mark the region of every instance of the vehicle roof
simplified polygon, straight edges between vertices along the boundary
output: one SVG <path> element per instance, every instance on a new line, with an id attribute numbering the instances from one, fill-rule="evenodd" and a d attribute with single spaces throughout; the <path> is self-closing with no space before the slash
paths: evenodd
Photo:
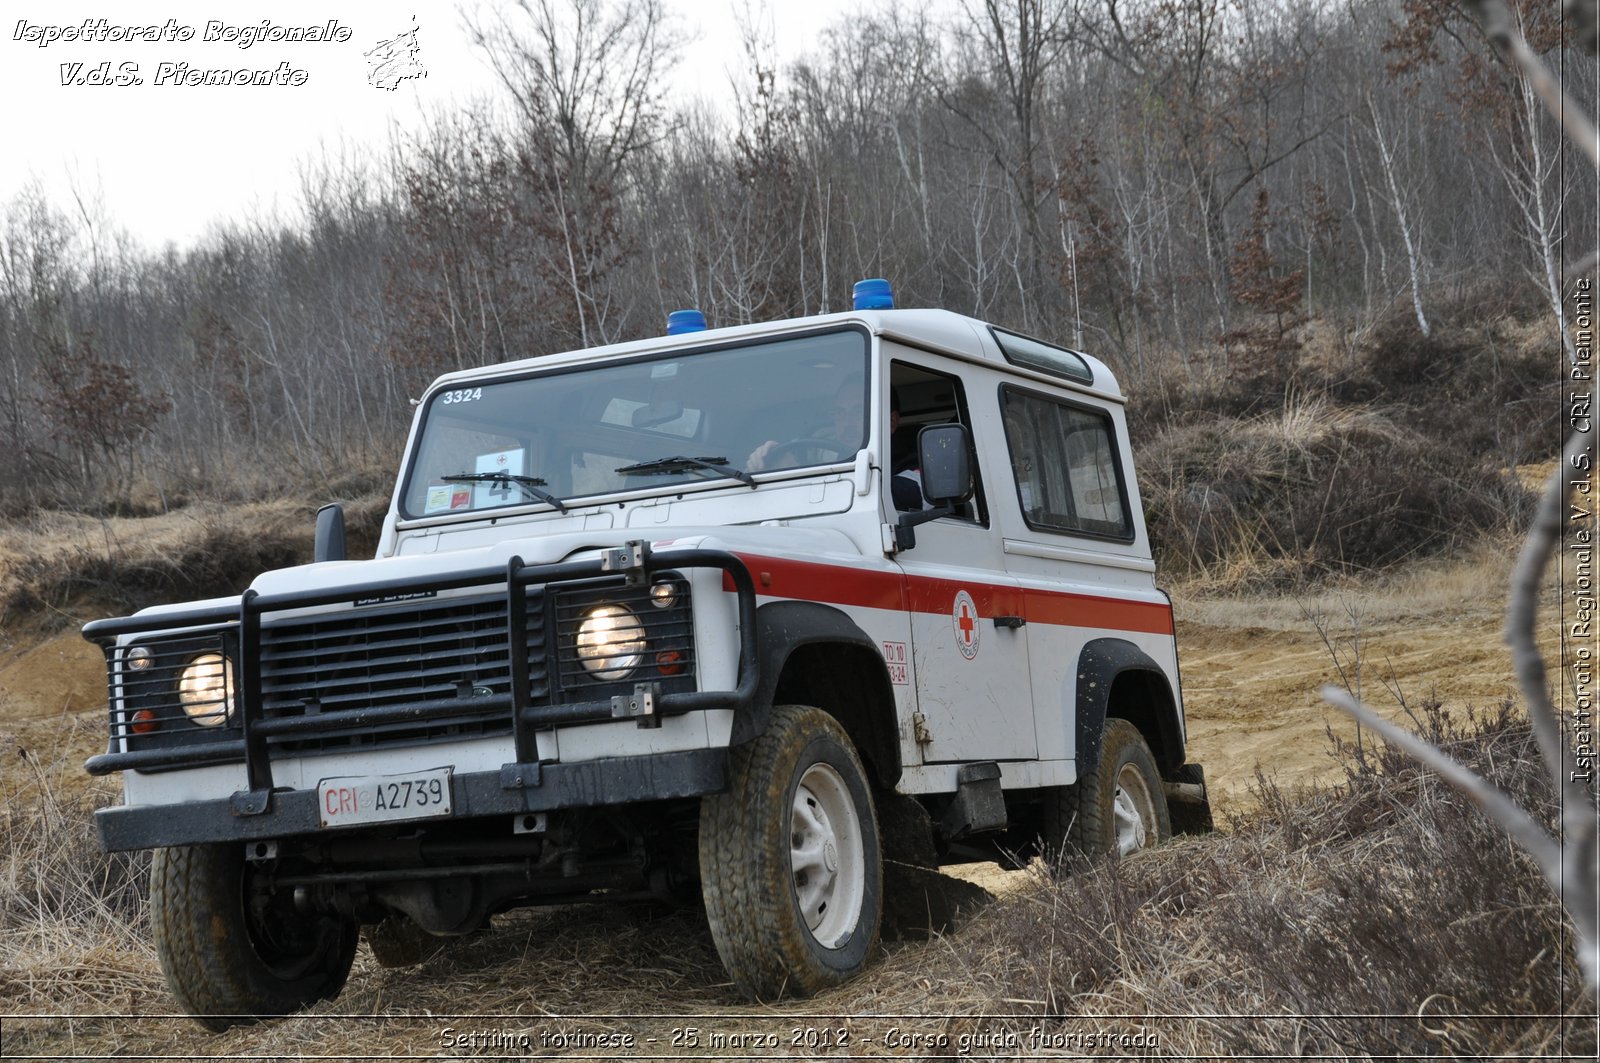
<path id="1" fill-rule="evenodd" d="M 1051 373 L 1045 373 L 1007 361 L 995 340 L 987 322 L 943 309 L 893 309 L 885 310 L 858 310 L 723 327 L 674 335 L 661 335 L 625 342 L 546 354 L 453 372 L 440 377 L 429 390 L 514 372 L 540 370 L 628 356 L 723 344 L 834 325 L 857 324 L 882 337 L 973 362 L 983 363 L 1018 376 L 1120 403 L 1126 401 L 1112 372 L 1104 362 L 1080 351 L 1073 351 L 1089 368 L 1094 382 L 1088 385 Z"/>

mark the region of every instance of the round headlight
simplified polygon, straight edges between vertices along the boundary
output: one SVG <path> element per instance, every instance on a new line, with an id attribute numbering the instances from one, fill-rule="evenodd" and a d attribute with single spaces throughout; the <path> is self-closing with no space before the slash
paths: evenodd
<path id="1" fill-rule="evenodd" d="M 661 609 L 669 608 L 677 604 L 680 594 L 680 585 L 674 581 L 664 580 L 653 584 L 650 589 L 649 596 L 652 605 Z"/>
<path id="2" fill-rule="evenodd" d="M 581 663 L 596 679 L 617 680 L 624 678 L 641 663 L 645 645 L 645 630 L 633 614 L 621 606 L 602 605 L 588 611 L 579 627 L 576 639 L 576 652 Z"/>
<path id="3" fill-rule="evenodd" d="M 178 681 L 178 697 L 183 710 L 192 722 L 205 726 L 221 725 L 231 715 L 233 708 L 227 661 L 221 654 L 207 653 L 194 658 L 180 673 Z"/>

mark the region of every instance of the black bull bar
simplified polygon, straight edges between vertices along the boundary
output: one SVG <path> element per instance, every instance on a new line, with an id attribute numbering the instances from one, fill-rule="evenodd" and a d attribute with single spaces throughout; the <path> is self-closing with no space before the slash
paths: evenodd
<path id="1" fill-rule="evenodd" d="M 609 721 L 619 717 L 618 698 L 534 705 L 529 698 L 526 587 L 622 576 L 628 585 L 648 584 L 656 571 L 696 568 L 721 568 L 737 597 L 739 624 L 738 680 L 733 690 L 651 693 L 651 714 L 660 717 L 711 709 L 740 709 L 752 703 L 760 681 L 754 585 L 747 567 L 737 556 L 717 549 L 675 549 L 653 552 L 645 541 L 634 541 L 592 560 L 528 566 L 515 556 L 505 566 L 474 569 L 446 577 L 428 576 L 345 585 L 312 593 L 263 594 L 247 589 L 236 608 L 230 605 L 162 614 L 158 617 L 123 617 L 92 622 L 83 628 L 84 637 L 109 650 L 120 635 L 237 623 L 236 736 L 167 748 L 119 751 L 114 731 L 109 752 L 88 759 L 84 769 L 94 776 L 121 771 L 244 762 L 247 785 L 227 802 L 234 817 L 261 815 L 269 810 L 274 788 L 268 738 L 305 736 L 369 725 L 424 721 L 458 711 L 458 704 L 427 701 L 320 712 L 311 716 L 263 717 L 260 666 L 260 628 L 263 614 L 346 602 L 504 583 L 507 597 L 510 692 L 475 699 L 474 706 L 486 710 L 501 709 L 510 714 L 516 759 L 504 765 L 499 774 L 502 786 L 518 790 L 541 785 L 541 770 L 536 751 L 535 732 L 556 727 Z M 158 809 L 105 809 L 103 814 Z"/>

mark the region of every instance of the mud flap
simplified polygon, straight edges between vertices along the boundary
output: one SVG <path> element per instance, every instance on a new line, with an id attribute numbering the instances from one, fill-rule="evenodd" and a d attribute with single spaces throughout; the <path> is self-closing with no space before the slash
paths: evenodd
<path id="1" fill-rule="evenodd" d="M 939 829 L 945 839 L 955 841 L 973 834 L 1005 828 L 1008 821 L 1004 797 L 1000 782 L 1001 772 L 996 762 L 982 762 L 964 765 L 958 769 L 956 794 L 941 818 Z"/>
<path id="2" fill-rule="evenodd" d="M 1215 828 L 1202 766 L 1197 764 L 1183 764 L 1162 781 L 1173 835 L 1209 833 Z"/>

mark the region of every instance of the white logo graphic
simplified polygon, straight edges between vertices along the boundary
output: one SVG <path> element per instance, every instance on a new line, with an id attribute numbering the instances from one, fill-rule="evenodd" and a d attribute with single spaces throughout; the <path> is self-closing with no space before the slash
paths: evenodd
<path id="1" fill-rule="evenodd" d="M 368 61 L 368 82 L 375 87 L 390 91 L 396 90 L 402 81 L 427 78 L 427 71 L 418 58 L 417 29 L 414 25 L 410 31 L 380 42 L 364 54 Z"/>

